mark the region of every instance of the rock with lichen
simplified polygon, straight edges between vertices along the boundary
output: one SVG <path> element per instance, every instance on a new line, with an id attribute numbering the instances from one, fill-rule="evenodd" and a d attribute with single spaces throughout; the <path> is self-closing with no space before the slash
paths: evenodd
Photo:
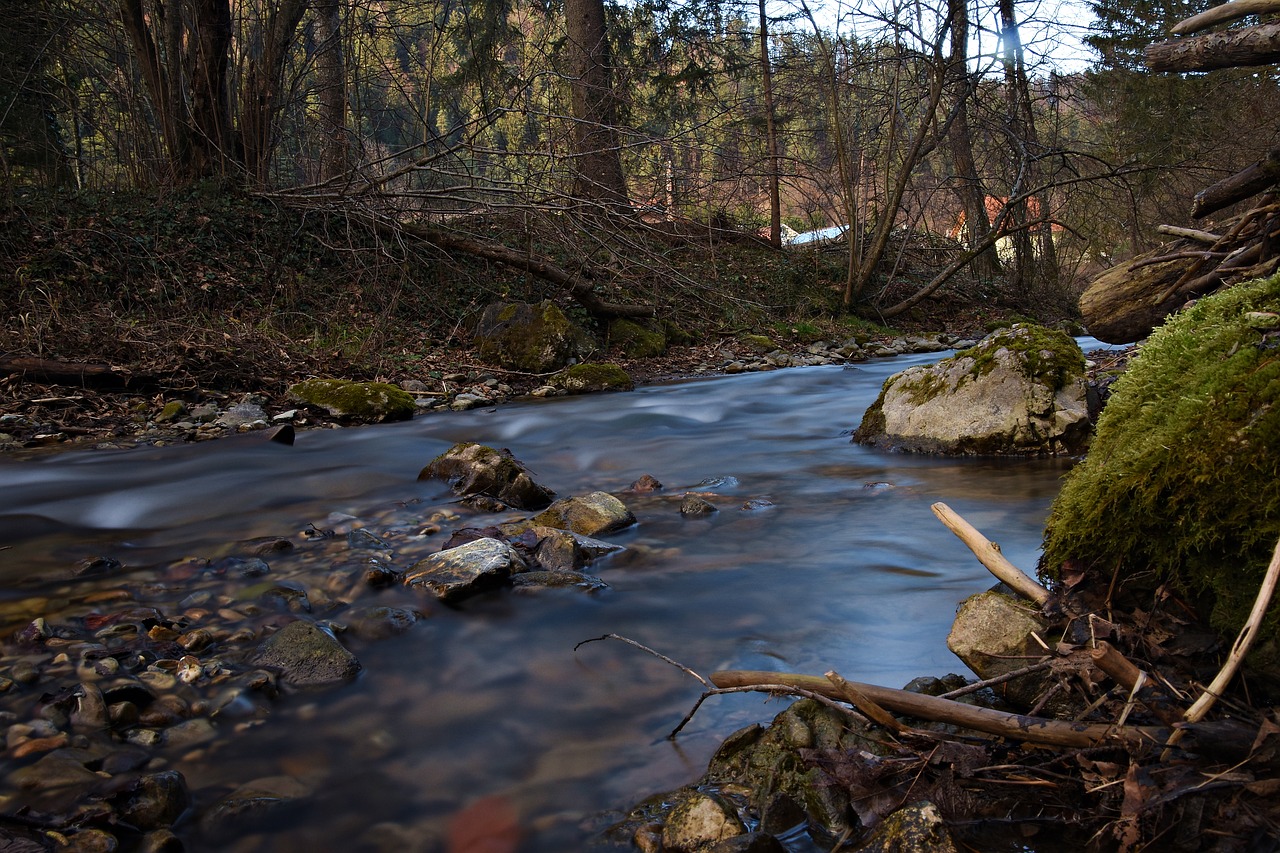
<path id="1" fill-rule="evenodd" d="M 323 408 L 332 416 L 364 423 L 375 423 L 410 419 L 416 411 L 413 396 L 392 384 L 376 382 L 359 382 L 337 379 L 309 379 L 289 387 L 289 397 L 295 401 Z"/>
<path id="2" fill-rule="evenodd" d="M 608 338 L 610 346 L 615 348 L 628 358 L 640 358 L 661 356 L 667 351 L 668 341 L 665 329 L 662 324 L 656 323 L 646 325 L 626 318 L 616 318 L 608 324 Z"/>
<path id="3" fill-rule="evenodd" d="M 635 517 L 622 501 L 610 494 L 598 491 L 585 495 L 558 500 L 531 520 L 533 524 L 566 530 L 588 537 L 593 537 L 621 530 L 636 524 Z"/>
<path id="4" fill-rule="evenodd" d="M 1089 434 L 1084 357 L 1075 341 L 1063 332 L 1028 324 L 1020 324 L 995 332 L 974 346 L 932 365 L 914 367 L 890 377 L 854 434 L 854 441 L 902 451 L 962 455 L 1049 455 L 1078 453 L 1085 447 Z"/>
<path id="5" fill-rule="evenodd" d="M 473 336 L 480 357 L 508 369 L 532 373 L 547 373 L 559 369 L 594 348 L 590 335 L 574 323 L 550 300 L 535 304 L 509 302 L 495 303 L 487 306 L 476 326 Z"/>
<path id="6" fill-rule="evenodd" d="M 606 391 L 624 391 L 633 389 L 634 383 L 628 374 L 619 366 L 611 363 L 582 363 L 566 368 L 550 378 L 548 384 L 557 390 L 572 394 Z"/>
<path id="7" fill-rule="evenodd" d="M 1148 599 L 1157 584 L 1194 603 L 1214 627 L 1228 636 L 1236 634 L 1251 609 L 1280 533 L 1280 330 L 1280 276 L 1236 286 L 1200 300 L 1155 331 L 1116 382 L 1101 414 L 1088 458 L 1069 473 L 1047 523 L 1041 572 L 1054 579 L 1069 562 L 1074 574 L 1097 572 L 1103 583 Z M 1280 615 L 1274 607 L 1259 636 L 1250 664 L 1280 673 Z M 1271 679 L 1258 679 L 1256 685 L 1276 682 Z"/>

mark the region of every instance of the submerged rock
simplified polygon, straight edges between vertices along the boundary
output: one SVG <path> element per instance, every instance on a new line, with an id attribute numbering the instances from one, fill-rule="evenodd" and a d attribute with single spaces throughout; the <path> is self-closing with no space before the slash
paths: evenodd
<path id="1" fill-rule="evenodd" d="M 956 454 L 1054 454 L 1079 452 L 1087 443 L 1089 426 L 1084 357 L 1076 343 L 1065 333 L 1036 326 L 1019 324 L 995 333 L 974 346 L 936 364 L 911 368 L 889 378 L 853 436 L 856 442 L 913 452 Z"/>
<path id="2" fill-rule="evenodd" d="M 555 497 L 555 492 L 535 482 L 527 468 L 506 449 L 496 449 L 480 444 L 463 442 L 457 444 L 433 460 L 419 473 L 418 480 L 439 479 L 446 481 L 453 492 L 461 496 L 487 496 L 515 509 L 537 510 L 548 506 Z"/>
<path id="3" fill-rule="evenodd" d="M 332 634 L 305 620 L 297 620 L 286 625 L 266 640 L 252 658 L 253 665 L 278 671 L 286 683 L 300 687 L 329 686 L 354 680 L 362 668 L 360 663 Z"/>

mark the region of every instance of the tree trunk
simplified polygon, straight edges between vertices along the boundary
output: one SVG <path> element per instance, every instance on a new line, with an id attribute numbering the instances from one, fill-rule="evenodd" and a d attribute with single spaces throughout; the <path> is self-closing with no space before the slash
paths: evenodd
<path id="1" fill-rule="evenodd" d="M 768 20 L 765 0 L 758 0 L 760 51 L 761 75 L 764 99 L 768 160 L 767 173 L 770 208 L 769 243 L 776 249 L 782 246 L 781 233 L 780 162 L 776 123 L 769 42 Z"/>
<path id="2" fill-rule="evenodd" d="M 964 213 L 968 233 L 960 235 L 971 252 L 985 239 L 991 227 L 986 207 L 986 193 L 974 162 L 971 130 L 968 123 L 967 103 L 972 93 L 967 66 L 967 54 L 969 23 L 967 0 L 950 0 L 951 28 L 951 54 L 949 60 L 949 72 L 953 79 L 952 85 L 955 115 L 948 135 L 948 145 L 957 182 L 955 191 Z M 989 279 L 1001 275 L 999 259 L 993 247 L 989 246 L 974 258 L 971 269 L 978 278 Z"/>
<path id="3" fill-rule="evenodd" d="M 565 8 L 570 64 L 571 105 L 574 119 L 574 150 L 576 165 L 574 196 L 579 200 L 612 206 L 627 204 L 627 194 L 621 161 L 617 122 L 618 111 L 613 83 L 612 58 L 607 36 L 604 0 L 566 0 Z"/>
<path id="4" fill-rule="evenodd" d="M 266 186 L 270 177 L 271 158 L 276 140 L 276 130 L 287 55 L 307 7 L 307 0 L 286 0 L 268 14 L 261 37 L 261 49 L 251 52 L 240 99 L 239 141 L 241 156 L 251 179 L 260 186 Z"/>
<path id="5" fill-rule="evenodd" d="M 193 178 L 225 175 L 235 160 L 232 144 L 232 129 L 228 83 L 228 68 L 232 31 L 229 0 L 192 0 L 192 22 L 186 35 L 189 63 L 188 73 L 190 84 L 190 158 L 187 164 L 187 174 Z"/>
<path id="6" fill-rule="evenodd" d="M 346 172 L 349 167 L 347 137 L 347 97 L 344 55 L 341 27 L 340 0 L 316 0 L 314 7 L 316 15 L 316 66 L 319 107 L 319 129 L 321 142 L 319 181 L 328 181 Z"/>

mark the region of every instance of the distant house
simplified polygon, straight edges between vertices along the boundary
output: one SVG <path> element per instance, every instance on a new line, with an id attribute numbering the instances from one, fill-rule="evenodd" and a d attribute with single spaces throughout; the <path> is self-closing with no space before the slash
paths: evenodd
<path id="1" fill-rule="evenodd" d="M 842 225 L 838 225 L 816 230 L 795 234 L 789 239 L 784 239 L 784 245 L 791 247 L 808 246 L 819 246 L 834 243 L 843 238 L 849 227 Z"/>
<path id="2" fill-rule="evenodd" d="M 1008 202 L 1008 197 L 1001 197 L 986 195 L 984 201 L 988 222 L 994 224 L 1004 212 Z M 965 211 L 961 211 L 947 232 L 947 236 L 956 239 L 960 239 L 968 235 Z M 1034 221 L 1040 217 L 1040 204 L 1038 199 L 1031 197 L 1026 200 L 1027 217 Z M 1008 216 L 998 232 L 1003 235 L 1009 234 L 1008 223 Z M 1051 226 L 1054 231 L 1061 231 L 1061 226 L 1055 225 Z"/>

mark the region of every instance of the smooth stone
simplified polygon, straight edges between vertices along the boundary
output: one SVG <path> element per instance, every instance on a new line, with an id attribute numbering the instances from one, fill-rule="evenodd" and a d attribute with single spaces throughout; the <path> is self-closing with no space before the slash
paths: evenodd
<path id="1" fill-rule="evenodd" d="M 284 681 L 296 687 L 329 686 L 354 680 L 362 668 L 360 663 L 332 634 L 305 620 L 297 620 L 286 625 L 262 643 L 251 659 L 253 665 L 279 671 Z"/>

